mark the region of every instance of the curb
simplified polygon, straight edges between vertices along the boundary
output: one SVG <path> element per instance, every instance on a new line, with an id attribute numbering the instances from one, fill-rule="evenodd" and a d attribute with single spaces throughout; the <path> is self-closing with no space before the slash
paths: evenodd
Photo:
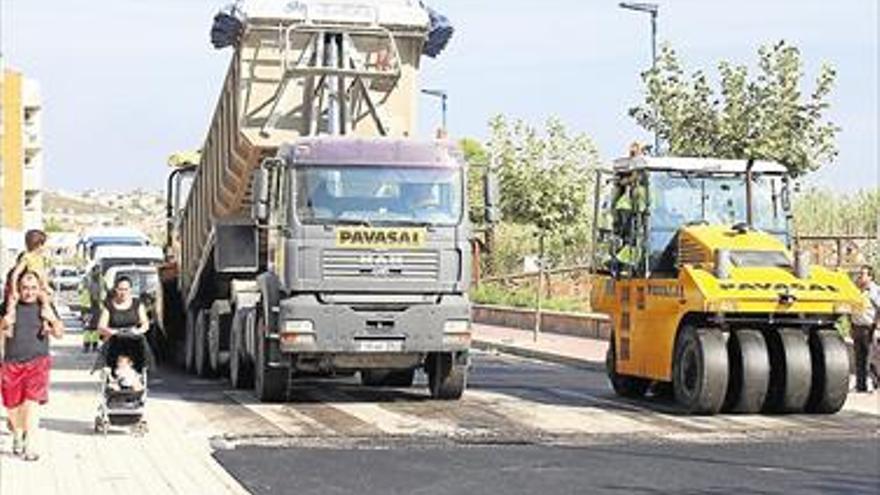
<path id="1" fill-rule="evenodd" d="M 594 371 L 605 371 L 605 366 L 604 362 L 600 362 L 560 355 L 544 351 L 525 348 L 519 346 L 484 340 L 474 339 L 472 342 L 472 347 L 484 351 L 491 351 L 563 365 L 583 369 Z"/>

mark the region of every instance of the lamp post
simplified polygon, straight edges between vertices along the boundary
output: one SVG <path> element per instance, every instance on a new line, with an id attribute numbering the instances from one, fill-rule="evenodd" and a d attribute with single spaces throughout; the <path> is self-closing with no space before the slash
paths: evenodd
<path id="1" fill-rule="evenodd" d="M 652 3 L 628 2 L 621 2 L 619 5 L 621 8 L 638 12 L 642 12 L 650 14 L 651 22 L 651 32 L 652 36 L 651 41 L 652 45 L 652 69 L 656 68 L 657 60 L 657 49 L 656 45 L 657 29 L 657 19 L 660 5 Z M 654 155 L 659 154 L 659 136 L 655 130 L 654 141 Z"/>
<path id="2" fill-rule="evenodd" d="M 421 92 L 425 95 L 441 99 L 442 121 L 442 131 L 445 137 L 448 133 L 447 126 L 447 108 L 448 94 L 445 90 L 439 89 L 423 89 Z"/>

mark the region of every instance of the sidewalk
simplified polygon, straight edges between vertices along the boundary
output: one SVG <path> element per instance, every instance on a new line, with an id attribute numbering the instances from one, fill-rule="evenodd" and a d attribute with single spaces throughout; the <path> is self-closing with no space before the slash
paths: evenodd
<path id="1" fill-rule="evenodd" d="M 605 356 L 608 345 L 606 341 L 551 333 L 540 333 L 536 342 L 532 331 L 475 323 L 473 327 L 473 347 L 484 350 L 495 351 L 577 367 L 605 371 Z"/>
<path id="2" fill-rule="evenodd" d="M 75 495 L 128 494 L 193 494 L 198 493 L 239 494 L 248 493 L 212 459 L 208 440 L 215 432 L 206 431 L 207 420 L 194 407 L 171 394 L 156 394 L 149 398 L 146 415 L 150 430 L 144 437 L 137 437 L 124 430 L 111 431 L 106 437 L 94 433 L 93 424 L 97 402 L 97 375 L 88 374 L 96 355 L 82 353 L 80 349 L 81 336 L 79 332 L 69 332 L 63 340 L 53 342 L 54 365 L 51 377 L 50 402 L 43 408 L 38 446 L 41 457 L 38 462 L 26 462 L 11 455 L 12 438 L 6 429 L 5 410 L 0 415 L 0 494 L 54 494 Z"/>

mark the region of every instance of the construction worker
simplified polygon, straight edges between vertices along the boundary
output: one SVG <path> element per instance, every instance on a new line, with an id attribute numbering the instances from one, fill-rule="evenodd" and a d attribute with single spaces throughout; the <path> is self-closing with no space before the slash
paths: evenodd
<path id="1" fill-rule="evenodd" d="M 862 293 L 864 304 L 862 310 L 852 314 L 852 335 L 855 358 L 856 392 L 867 392 L 867 380 L 869 363 L 868 359 L 871 351 L 871 347 L 876 329 L 880 326 L 880 287 L 873 280 L 873 268 L 867 264 L 860 269 L 856 282 Z"/>

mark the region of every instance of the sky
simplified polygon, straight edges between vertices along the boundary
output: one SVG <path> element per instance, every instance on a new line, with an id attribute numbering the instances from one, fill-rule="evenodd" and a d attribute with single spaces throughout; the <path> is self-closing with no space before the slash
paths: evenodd
<path id="1" fill-rule="evenodd" d="M 0 0 L 0 41 L 5 65 L 20 69 L 40 82 L 44 102 L 43 125 L 47 187 L 64 190 L 162 188 L 167 171 L 166 160 L 171 152 L 199 147 L 203 143 L 231 53 L 212 49 L 208 38 L 212 15 L 228 0 Z M 647 15 L 621 9 L 614 0 L 434 0 L 429 3 L 450 18 L 457 30 L 447 50 L 437 60 L 423 59 L 421 79 L 423 87 L 444 88 L 449 94 L 449 126 L 452 136 L 486 138 L 489 118 L 499 113 L 540 126 L 551 116 L 559 116 L 571 131 L 592 136 L 605 160 L 623 156 L 632 140 L 651 140 L 625 112 L 642 100 L 639 72 L 650 64 L 650 23 Z M 843 129 L 838 139 L 840 157 L 806 180 L 811 184 L 846 192 L 880 185 L 878 144 L 878 0 L 739 0 L 660 0 L 659 41 L 672 43 L 688 70 L 703 69 L 714 75 L 718 60 L 754 64 L 758 47 L 784 39 L 802 50 L 808 91 L 821 63 L 830 62 L 839 72 L 829 117 Z M 424 96 L 420 99 L 422 135 L 430 136 L 440 120 L 439 102 Z"/>

